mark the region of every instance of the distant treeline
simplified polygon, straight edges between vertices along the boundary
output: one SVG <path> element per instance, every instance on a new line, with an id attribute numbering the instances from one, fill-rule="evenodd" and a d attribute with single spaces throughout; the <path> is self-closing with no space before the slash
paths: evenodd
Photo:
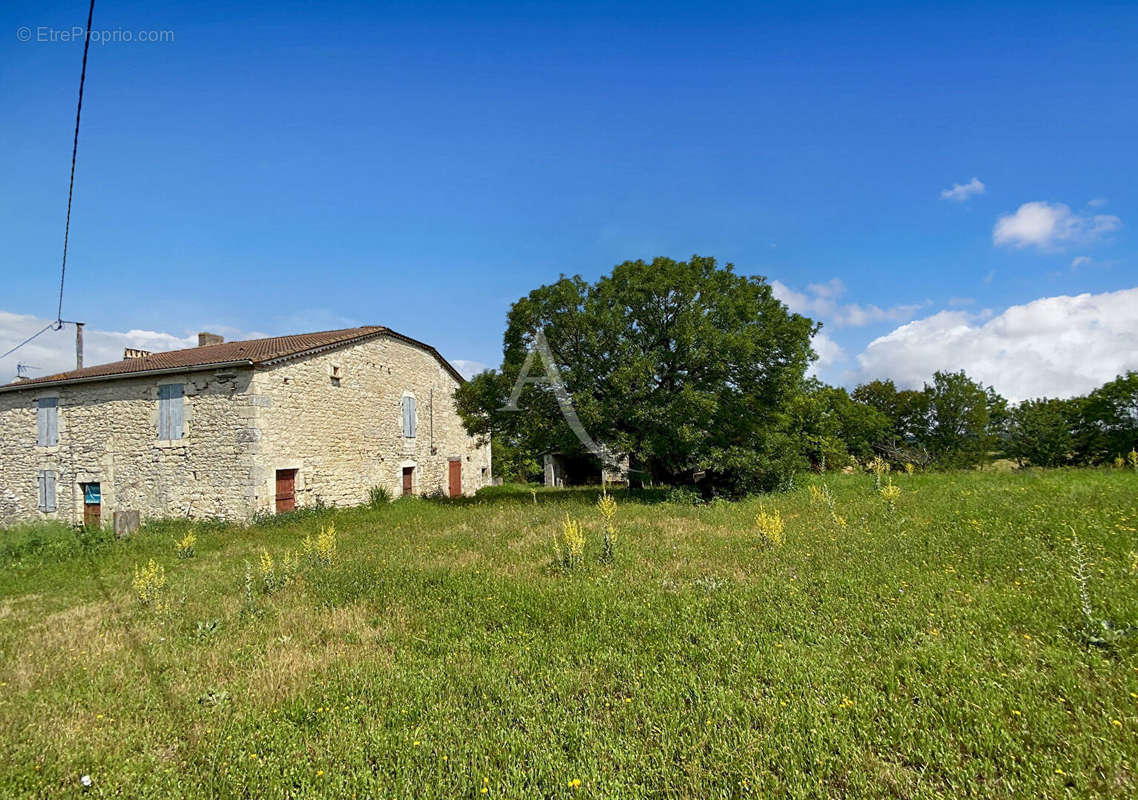
<path id="1" fill-rule="evenodd" d="M 892 381 L 871 381 L 851 391 L 808 380 L 806 391 L 792 403 L 793 427 L 802 439 L 803 455 L 815 469 L 844 467 L 854 460 L 864 462 L 878 455 L 898 465 L 909 463 L 921 467 L 959 468 L 982 465 L 1003 457 L 1022 465 L 1047 466 L 1113 464 L 1138 446 L 1138 372 L 1129 372 L 1083 396 L 1066 399 L 1041 398 L 1011 405 L 991 387 L 982 386 L 962 372 L 936 372 L 932 382 L 919 390 L 898 390 Z"/>

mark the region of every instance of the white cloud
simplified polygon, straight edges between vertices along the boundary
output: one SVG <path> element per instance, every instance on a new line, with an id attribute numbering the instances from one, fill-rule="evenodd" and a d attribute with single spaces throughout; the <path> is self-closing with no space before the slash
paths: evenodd
<path id="1" fill-rule="evenodd" d="M 840 304 L 837 299 L 846 291 L 841 279 L 835 278 L 827 282 L 808 284 L 806 292 L 800 292 L 777 280 L 770 281 L 774 296 L 788 306 L 791 311 L 813 317 L 836 326 L 860 326 L 885 321 L 898 321 L 909 318 L 925 304 L 913 304 L 882 308 L 876 305 Z"/>
<path id="2" fill-rule="evenodd" d="M 1122 222 L 1117 216 L 1102 214 L 1074 214 L 1069 207 L 1060 203 L 1053 204 L 1037 201 L 1022 204 L 1015 213 L 1002 216 L 998 219 L 993 230 L 993 241 L 996 246 L 1003 245 L 1019 248 L 1030 246 L 1046 249 L 1069 243 L 1089 243 L 1119 228 Z"/>
<path id="3" fill-rule="evenodd" d="M 158 352 L 197 346 L 197 332 L 180 336 L 172 333 L 137 329 L 123 332 L 98 330 L 87 327 L 84 333 L 84 363 L 88 366 L 122 360 L 124 349 L 128 347 Z M 15 378 L 17 363 L 36 368 L 28 370 L 29 377 L 40 377 L 75 368 L 75 327 L 67 324 L 61 331 L 49 330 L 24 347 L 0 361 L 0 385 Z M 32 316 L 0 311 L 0 354 L 7 351 L 47 325 L 49 321 Z M 257 338 L 264 335 L 254 332 L 242 332 L 230 327 L 213 325 L 206 329 L 224 334 L 230 339 Z"/>
<path id="4" fill-rule="evenodd" d="M 812 345 L 818 357 L 810 366 L 807 373 L 809 376 L 827 379 L 829 371 L 836 365 L 844 361 L 847 357 L 845 350 L 824 332 L 820 331 L 812 338 Z"/>
<path id="5" fill-rule="evenodd" d="M 462 359 L 449 359 L 449 363 L 454 366 L 463 377 L 469 380 L 478 374 L 490 368 L 488 365 L 477 361 Z"/>
<path id="6" fill-rule="evenodd" d="M 857 358 L 859 369 L 849 377 L 853 382 L 887 377 L 906 387 L 920 387 L 937 370 L 964 370 L 974 379 L 993 386 L 1010 400 L 1017 401 L 1041 396 L 1064 397 L 1086 393 L 1127 370 L 1138 369 L 1138 316 L 1132 310 L 1138 306 L 1138 288 L 1107 293 L 1049 297 L 1011 307 L 991 318 L 962 311 L 946 311 L 906 324 L 875 340 Z"/>
<path id="7" fill-rule="evenodd" d="M 942 190 L 940 194 L 942 198 L 958 202 L 962 202 L 972 196 L 985 193 L 986 189 L 985 185 L 977 178 L 973 177 L 967 184 L 955 184 L 949 189 Z"/>

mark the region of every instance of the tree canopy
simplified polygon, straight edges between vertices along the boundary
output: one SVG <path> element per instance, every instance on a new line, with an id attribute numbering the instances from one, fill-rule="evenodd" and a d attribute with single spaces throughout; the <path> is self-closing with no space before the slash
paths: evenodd
<path id="1" fill-rule="evenodd" d="M 497 471 L 522 479 L 535 476 L 546 452 L 578 458 L 589 450 L 564 414 L 568 402 L 586 437 L 618 458 L 627 457 L 634 478 L 672 484 L 693 483 L 698 475 L 705 492 L 736 494 L 777 486 L 798 470 L 836 468 L 882 456 L 897 465 L 968 467 L 1002 457 L 1037 466 L 1112 462 L 1138 446 L 1138 372 L 1127 373 L 1080 398 L 1030 401 L 1011 407 L 997 392 L 961 372 L 939 371 L 922 388 L 898 388 L 891 380 L 871 380 L 849 391 L 805 376 L 814 355 L 810 342 L 821 326 L 781 304 L 764 277 L 738 275 L 731 264 L 719 265 L 713 258 L 694 256 L 685 262 L 662 258 L 624 262 L 592 284 L 575 275 L 538 288 L 516 301 L 508 312 L 501 368 L 478 375 L 457 390 L 458 409 L 470 434 L 494 439 Z M 553 363 L 532 354 L 542 335 Z M 564 392 L 541 380 L 554 372 L 562 379 Z"/>
<path id="2" fill-rule="evenodd" d="M 802 393 L 806 369 L 814 356 L 809 342 L 820 326 L 783 306 L 763 277 L 738 275 L 730 264 L 719 266 L 713 258 L 694 256 L 686 262 L 663 258 L 625 262 L 591 285 L 577 275 L 537 289 L 514 303 L 508 315 L 502 369 L 478 376 L 458 392 L 459 408 L 471 432 L 485 434 L 491 430 L 514 442 L 524 441 L 533 452 L 579 452 L 583 446 L 561 416 L 553 390 L 543 384 L 527 384 L 518 398 L 518 412 L 502 410 L 540 330 L 544 334 L 580 421 L 591 437 L 617 453 L 629 455 L 633 468 L 659 482 L 688 482 L 695 471 L 706 472 L 710 482 L 732 493 L 772 485 L 802 465 L 802 456 L 790 440 L 789 413 L 791 402 Z"/>

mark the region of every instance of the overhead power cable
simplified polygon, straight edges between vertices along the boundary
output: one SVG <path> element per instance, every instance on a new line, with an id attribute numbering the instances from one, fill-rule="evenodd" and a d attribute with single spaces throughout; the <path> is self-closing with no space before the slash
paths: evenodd
<path id="1" fill-rule="evenodd" d="M 22 342 L 0 356 L 0 361 L 32 341 L 45 332 L 50 329 L 58 329 L 56 322 L 52 322 Z"/>
<path id="2" fill-rule="evenodd" d="M 76 120 L 74 134 L 65 228 L 58 307 L 56 324 L 62 326 L 62 308 L 67 256 L 68 252 L 70 219 L 71 213 L 78 142 L 82 104 L 93 14 L 95 0 L 90 0 L 89 11 L 84 40 L 81 74 L 79 88 Z"/>

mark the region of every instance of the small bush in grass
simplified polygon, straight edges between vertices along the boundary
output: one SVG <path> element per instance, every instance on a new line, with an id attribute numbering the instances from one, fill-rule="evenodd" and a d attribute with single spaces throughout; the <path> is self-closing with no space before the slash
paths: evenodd
<path id="1" fill-rule="evenodd" d="M 602 563 L 610 564 L 615 561 L 615 517 L 617 510 L 617 504 L 615 499 L 604 491 L 598 500 L 597 505 L 598 510 L 604 522 L 604 536 L 601 557 Z"/>
<path id="2" fill-rule="evenodd" d="M 879 489 L 879 494 L 884 498 L 888 505 L 890 511 L 894 511 L 897 499 L 901 496 L 901 488 L 893 484 L 891 479 L 887 479 L 887 483 Z"/>
<path id="3" fill-rule="evenodd" d="M 580 523 L 574 520 L 566 513 L 565 520 L 554 536 L 555 555 L 557 563 L 564 569 L 572 569 L 581 563 L 584 554 L 585 538 Z"/>
<path id="4" fill-rule="evenodd" d="M 303 552 L 306 559 L 319 566 L 332 566 L 335 562 L 337 553 L 335 524 L 331 521 L 326 528 L 322 526 L 315 540 L 308 534 L 303 543 Z"/>
<path id="5" fill-rule="evenodd" d="M 784 543 L 784 524 L 781 514 L 778 510 L 769 513 L 761 507 L 755 521 L 761 539 L 766 545 L 778 546 Z"/>
<path id="6" fill-rule="evenodd" d="M 152 608 L 157 611 L 164 611 L 167 605 L 164 595 L 165 595 L 166 578 L 164 568 L 152 559 L 143 567 L 135 566 L 132 586 L 136 599 L 143 607 Z"/>
<path id="7" fill-rule="evenodd" d="M 369 506 L 376 508 L 383 507 L 390 503 L 392 499 L 391 493 L 387 488 L 380 486 L 374 486 L 369 491 Z"/>
<path id="8" fill-rule="evenodd" d="M 175 541 L 174 546 L 176 555 L 180 559 L 186 559 L 193 558 L 195 554 L 196 536 L 193 531 L 188 531 L 182 538 Z"/>
<path id="9" fill-rule="evenodd" d="M 665 502 L 676 505 L 697 505 L 701 499 L 699 493 L 690 487 L 680 486 L 669 488 Z"/>
<path id="10" fill-rule="evenodd" d="M 261 589 L 266 594 L 272 594 L 293 582 L 298 571 L 298 559 L 292 550 L 287 551 L 279 565 L 274 560 L 268 550 L 262 550 L 260 557 L 259 568 Z"/>
<path id="11" fill-rule="evenodd" d="M 878 492 L 882 487 L 882 478 L 890 472 L 890 467 L 889 463 L 879 456 L 875 456 L 867 467 L 875 474 L 874 487 Z"/>
<path id="12" fill-rule="evenodd" d="M 1119 625 L 1108 619 L 1097 617 L 1094 612 L 1090 596 L 1089 585 L 1087 574 L 1089 566 L 1081 543 L 1073 531 L 1072 575 L 1078 595 L 1082 621 L 1081 630 L 1077 633 L 1087 645 L 1108 649 L 1112 649 L 1138 635 L 1138 627 Z"/>

